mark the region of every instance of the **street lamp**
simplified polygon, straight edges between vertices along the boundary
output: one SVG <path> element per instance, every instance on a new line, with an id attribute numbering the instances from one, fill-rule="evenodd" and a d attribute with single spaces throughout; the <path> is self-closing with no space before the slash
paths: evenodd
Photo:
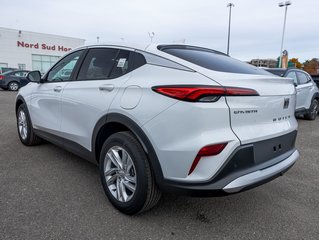
<path id="1" fill-rule="evenodd" d="M 281 2 L 277 5 L 280 7 L 285 7 L 284 23 L 283 28 L 282 39 L 281 44 L 280 55 L 279 62 L 279 66 L 281 69 L 282 61 L 282 57 L 284 38 L 285 31 L 286 25 L 287 10 L 289 5 L 293 4 L 292 3 L 291 1 L 287 1 L 285 2 Z"/>
<path id="2" fill-rule="evenodd" d="M 232 3 L 230 3 L 226 6 L 229 7 L 229 21 L 228 34 L 228 38 L 227 51 L 227 55 L 229 55 L 229 50 L 230 40 L 230 36 L 231 20 L 231 11 L 232 7 L 236 6 Z"/>
<path id="3" fill-rule="evenodd" d="M 153 42 L 153 38 L 155 35 L 155 33 L 153 32 L 148 32 L 148 34 L 150 38 L 151 44 Z"/>

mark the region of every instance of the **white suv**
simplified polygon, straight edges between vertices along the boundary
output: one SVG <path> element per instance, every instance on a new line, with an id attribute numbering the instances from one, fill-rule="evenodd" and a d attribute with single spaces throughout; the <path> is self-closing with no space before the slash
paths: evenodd
<path id="1" fill-rule="evenodd" d="M 296 108 L 295 112 L 297 116 L 299 115 L 303 115 L 305 119 L 310 120 L 315 120 L 317 116 L 319 109 L 319 91 L 317 86 L 310 75 L 306 72 L 299 69 L 293 68 L 284 69 L 280 68 L 267 68 L 265 70 L 278 76 L 285 77 L 293 79 L 294 83 L 296 87 L 297 94 L 296 95 Z"/>
<path id="2" fill-rule="evenodd" d="M 34 145 L 45 139 L 99 165 L 103 187 L 108 198 L 115 207 L 126 214 L 134 214 L 147 210 L 157 203 L 163 191 L 200 196 L 205 195 L 224 195 L 239 192 L 259 185 L 281 175 L 293 165 L 299 156 L 295 146 L 297 131 L 297 122 L 294 116 L 296 95 L 295 88 L 291 80 L 273 76 L 262 70 L 241 62 L 219 52 L 204 48 L 182 45 L 151 45 L 144 47 L 109 45 L 84 47 L 70 52 L 51 68 L 43 77 L 36 71 L 29 73 L 28 78 L 32 82 L 19 91 L 16 102 L 17 123 L 20 140 L 27 146 Z"/>

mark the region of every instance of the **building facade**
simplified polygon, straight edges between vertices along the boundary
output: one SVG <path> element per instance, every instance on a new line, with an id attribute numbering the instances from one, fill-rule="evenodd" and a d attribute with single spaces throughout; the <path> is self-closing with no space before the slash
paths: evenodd
<path id="1" fill-rule="evenodd" d="M 250 65 L 251 64 L 258 67 L 259 67 L 276 68 L 277 66 L 277 60 L 273 59 L 253 59 L 250 61 Z"/>
<path id="2" fill-rule="evenodd" d="M 85 40 L 83 39 L 67 37 L 57 35 L 40 33 L 4 28 L 0 28 L 0 68 L 11 68 L 27 70 L 38 70 L 43 73 L 47 71 L 59 58 L 74 48 L 85 45 Z"/>

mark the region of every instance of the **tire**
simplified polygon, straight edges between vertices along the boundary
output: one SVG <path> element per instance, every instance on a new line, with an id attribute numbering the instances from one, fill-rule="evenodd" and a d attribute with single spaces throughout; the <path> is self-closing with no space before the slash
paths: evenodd
<path id="1" fill-rule="evenodd" d="M 12 91 L 18 91 L 19 87 L 20 87 L 18 82 L 14 81 L 10 82 L 9 81 L 8 88 L 11 92 Z"/>
<path id="2" fill-rule="evenodd" d="M 312 102 L 310 107 L 307 113 L 304 115 L 305 119 L 310 120 L 315 120 L 317 116 L 319 107 L 319 103 L 317 99 L 314 99 Z"/>
<path id="3" fill-rule="evenodd" d="M 28 146 L 32 146 L 40 144 L 43 140 L 34 133 L 30 117 L 27 108 L 25 104 L 21 104 L 18 109 L 17 112 L 16 119 L 17 117 L 17 127 L 18 133 L 20 140 L 24 145 Z"/>
<path id="4" fill-rule="evenodd" d="M 115 208 L 128 215 L 134 215 L 148 210 L 155 206 L 161 197 L 161 193 L 157 186 L 146 155 L 139 141 L 133 136 L 131 132 L 119 132 L 110 136 L 105 142 L 102 147 L 99 161 L 101 181 L 106 195 Z"/>

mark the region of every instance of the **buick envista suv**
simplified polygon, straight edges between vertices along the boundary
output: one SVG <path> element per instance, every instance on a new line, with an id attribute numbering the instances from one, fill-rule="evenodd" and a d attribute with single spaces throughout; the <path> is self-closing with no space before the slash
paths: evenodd
<path id="1" fill-rule="evenodd" d="M 34 71 L 28 74 L 29 84 L 19 91 L 16 101 L 16 110 L 18 134 L 22 143 L 28 146 L 39 144 L 43 138 L 99 165 L 102 184 L 106 195 L 111 203 L 120 211 L 130 215 L 142 212 L 154 206 L 160 198 L 162 192 L 171 192 L 196 196 L 211 196 L 232 194 L 252 188 L 267 182 L 281 175 L 293 165 L 300 155 L 295 147 L 297 131 L 297 122 L 294 116 L 296 92 L 292 79 L 278 77 L 216 51 L 200 47 L 181 45 L 158 45 L 152 44 L 145 47 L 110 45 L 87 46 L 71 51 L 60 60 L 42 77 L 40 72 Z"/>

